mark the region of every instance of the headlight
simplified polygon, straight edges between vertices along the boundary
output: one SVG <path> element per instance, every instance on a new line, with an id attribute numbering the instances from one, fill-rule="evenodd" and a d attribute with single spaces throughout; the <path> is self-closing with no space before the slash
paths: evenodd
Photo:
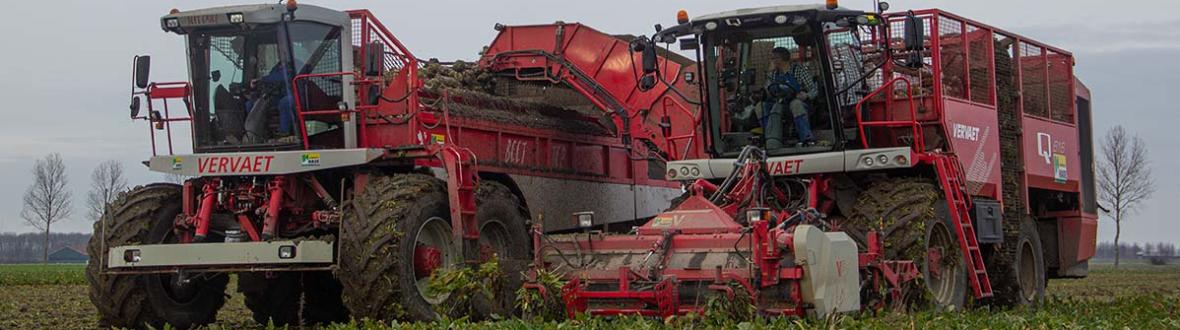
<path id="1" fill-rule="evenodd" d="M 692 169 L 691 167 L 690 174 L 694 177 L 699 177 L 701 173 L 700 172 L 699 168 L 693 167 Z"/>
<path id="2" fill-rule="evenodd" d="M 293 259 L 296 255 L 296 247 L 292 245 L 284 245 L 279 247 L 278 254 L 279 259 Z"/>
<path id="3" fill-rule="evenodd" d="M 863 161 L 866 166 L 873 166 L 875 163 L 874 159 L 871 157 L 867 157 L 863 158 Z"/>
<path id="4" fill-rule="evenodd" d="M 669 169 L 667 173 L 667 178 L 670 179 L 675 179 L 677 176 L 677 171 L 674 169 Z"/>
<path id="5" fill-rule="evenodd" d="M 716 29 L 718 26 L 719 25 L 715 22 L 707 22 L 704 26 L 706 30 L 707 30 L 711 31 Z"/>
<path id="6" fill-rule="evenodd" d="M 179 26 L 179 22 L 178 18 L 169 18 L 164 21 L 165 27 L 172 29 L 180 27 Z"/>
<path id="7" fill-rule="evenodd" d="M 778 24 L 784 24 L 786 23 L 788 19 L 787 16 L 783 15 L 779 15 L 775 17 L 774 16 L 774 21 Z"/>
<path id="8" fill-rule="evenodd" d="M 241 13 L 232 13 L 227 15 L 230 23 L 238 24 L 244 22 L 244 15 Z"/>
<path id="9" fill-rule="evenodd" d="M 883 165 L 888 163 L 889 159 L 888 156 L 884 155 L 880 155 L 877 157 L 877 161 L 881 164 Z"/>
<path id="10" fill-rule="evenodd" d="M 131 263 L 140 262 L 141 260 L 141 255 L 140 250 L 136 249 L 128 249 L 130 250 L 125 250 L 123 258 L 125 262 Z"/>

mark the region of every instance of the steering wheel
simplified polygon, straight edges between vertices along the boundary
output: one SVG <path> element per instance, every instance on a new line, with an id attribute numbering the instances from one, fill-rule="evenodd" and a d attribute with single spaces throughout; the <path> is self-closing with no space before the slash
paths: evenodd
<path id="1" fill-rule="evenodd" d="M 257 98 L 261 98 L 273 96 L 280 94 L 284 85 L 280 82 L 267 81 L 259 79 L 255 81 L 251 88 L 250 94 L 254 95 Z"/>

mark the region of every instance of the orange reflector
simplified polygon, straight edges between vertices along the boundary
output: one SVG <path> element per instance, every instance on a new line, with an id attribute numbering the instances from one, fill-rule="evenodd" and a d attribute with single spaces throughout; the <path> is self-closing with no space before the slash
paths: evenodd
<path id="1" fill-rule="evenodd" d="M 178 9 L 174 8 L 172 9 L 171 9 L 169 13 L 175 15 L 173 14 L 177 14 L 181 12 Z"/>
<path id="2" fill-rule="evenodd" d="M 839 5 L 837 0 L 826 0 L 826 5 L 827 9 L 837 9 Z"/>
<path id="3" fill-rule="evenodd" d="M 296 0 L 287 0 L 286 4 L 286 8 L 290 11 L 293 11 L 297 9 L 297 4 Z"/>
<path id="4" fill-rule="evenodd" d="M 688 14 L 686 10 L 679 10 L 677 13 L 677 20 L 678 24 L 684 24 L 690 21 L 689 20 Z"/>

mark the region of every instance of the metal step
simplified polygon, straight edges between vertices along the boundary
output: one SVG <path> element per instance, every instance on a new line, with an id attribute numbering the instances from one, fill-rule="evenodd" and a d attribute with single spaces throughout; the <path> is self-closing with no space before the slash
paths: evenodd
<path id="1" fill-rule="evenodd" d="M 992 289 L 970 216 L 970 202 L 966 197 L 962 171 L 957 159 L 952 155 L 940 155 L 935 157 L 934 164 L 950 210 L 948 210 L 952 218 L 956 233 L 970 272 L 975 276 L 969 276 L 975 298 L 984 298 L 993 296 Z"/>

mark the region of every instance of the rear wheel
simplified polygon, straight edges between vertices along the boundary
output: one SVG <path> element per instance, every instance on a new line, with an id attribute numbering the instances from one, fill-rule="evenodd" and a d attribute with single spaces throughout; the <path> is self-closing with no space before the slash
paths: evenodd
<path id="1" fill-rule="evenodd" d="M 921 272 L 921 283 L 916 284 L 923 290 L 908 295 L 903 303 L 910 305 L 927 304 L 935 310 L 960 310 L 965 303 L 967 286 L 965 266 L 947 214 L 947 208 L 942 192 L 933 182 L 919 178 L 890 178 L 877 181 L 859 195 L 856 203 L 842 228 L 856 241 L 862 250 L 867 248 L 867 233 L 871 230 L 877 230 L 881 236 L 885 260 L 913 260 Z"/>
<path id="2" fill-rule="evenodd" d="M 348 321 L 348 313 L 342 302 L 339 282 L 328 271 L 310 271 L 306 272 L 277 272 L 268 277 L 266 273 L 239 273 L 238 289 L 245 295 L 245 304 L 251 311 L 255 321 L 264 326 L 272 324 L 280 327 L 287 326 L 312 325 Z"/>
<path id="3" fill-rule="evenodd" d="M 1022 221 L 1017 234 L 1006 237 L 1002 248 L 989 258 L 989 269 L 995 288 L 995 302 L 1000 305 L 1009 306 L 1034 305 L 1041 303 L 1044 297 L 1046 282 L 1046 275 L 1041 243 L 1036 228 L 1031 221 Z"/>
<path id="4" fill-rule="evenodd" d="M 302 290 L 300 283 L 300 274 L 292 272 L 279 272 L 268 278 L 265 273 L 239 273 L 238 278 L 238 288 L 245 298 L 245 305 L 251 310 L 253 319 L 264 327 L 272 322 L 275 326 L 301 325 L 299 313 Z"/>
<path id="5" fill-rule="evenodd" d="M 459 243 L 452 240 L 446 189 L 441 180 L 421 174 L 400 174 L 390 176 L 372 175 L 363 191 L 346 207 L 341 232 L 340 269 L 337 273 L 343 285 L 343 302 L 357 319 L 389 320 L 393 319 L 430 320 L 437 317 L 431 306 L 445 302 L 449 297 L 445 294 L 432 294 L 425 289 L 431 272 L 441 267 L 450 267 L 461 262 Z"/>
<path id="6" fill-rule="evenodd" d="M 178 328 L 191 328 L 214 322 L 217 311 L 224 303 L 228 275 L 220 273 L 120 275 L 104 274 L 106 249 L 116 246 L 135 244 L 156 244 L 179 243 L 173 231 L 173 223 L 181 208 L 181 187 L 173 184 L 151 184 L 120 195 L 94 227 L 94 234 L 88 243 L 88 252 L 91 258 L 86 270 L 90 299 L 99 312 L 99 325 L 104 327 L 163 328 L 165 324 Z"/>
<path id="7" fill-rule="evenodd" d="M 489 261 L 494 254 L 499 263 L 501 275 L 498 283 L 491 283 L 493 298 L 489 299 L 480 295 L 473 297 L 472 305 L 480 318 L 487 318 L 495 315 L 506 316 L 514 314 L 514 306 L 516 298 L 516 289 L 523 285 L 520 275 L 530 260 L 532 245 L 528 232 L 527 217 L 521 202 L 505 185 L 494 181 L 483 180 L 477 191 L 477 220 L 480 226 L 480 247 L 481 261 Z"/>

